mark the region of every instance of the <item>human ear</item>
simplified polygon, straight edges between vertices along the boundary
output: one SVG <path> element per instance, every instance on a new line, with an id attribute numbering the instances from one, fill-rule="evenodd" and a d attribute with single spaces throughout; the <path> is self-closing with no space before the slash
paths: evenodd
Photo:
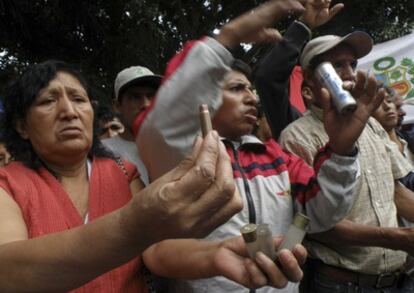
<path id="1" fill-rule="evenodd" d="M 20 119 L 14 123 L 15 125 L 15 129 L 23 139 L 27 139 L 29 138 L 26 130 L 26 123 Z"/>

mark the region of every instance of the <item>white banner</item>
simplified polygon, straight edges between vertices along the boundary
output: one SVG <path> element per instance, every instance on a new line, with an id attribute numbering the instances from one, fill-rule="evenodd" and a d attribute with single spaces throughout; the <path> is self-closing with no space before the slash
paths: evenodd
<path id="1" fill-rule="evenodd" d="M 361 69 L 369 70 L 377 76 L 377 78 L 398 92 L 403 98 L 405 102 L 404 108 L 409 113 L 403 123 L 414 123 L 414 33 L 396 39 L 375 45 L 370 54 L 359 60 L 359 65 L 357 66 Z"/>

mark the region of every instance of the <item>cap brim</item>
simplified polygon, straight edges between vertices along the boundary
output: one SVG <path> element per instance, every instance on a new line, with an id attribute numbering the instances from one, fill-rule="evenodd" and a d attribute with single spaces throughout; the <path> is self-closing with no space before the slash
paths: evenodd
<path id="1" fill-rule="evenodd" d="M 157 89 L 160 87 L 161 83 L 163 77 L 160 75 L 147 75 L 149 76 L 145 76 L 139 77 L 130 81 L 122 86 L 118 91 L 118 97 L 116 98 L 119 98 L 119 93 L 120 93 L 126 88 L 132 86 L 141 85 L 145 85 L 156 88 Z"/>
<path id="2" fill-rule="evenodd" d="M 339 37 L 334 41 L 325 41 L 328 43 L 323 45 L 319 45 L 306 51 L 307 47 L 305 47 L 300 58 L 300 62 L 303 68 L 307 68 L 313 59 L 317 56 L 324 54 L 329 51 L 342 44 L 348 44 L 353 50 L 355 54 L 357 59 L 361 58 L 367 55 L 372 49 L 373 45 L 373 41 L 371 37 L 367 33 L 360 31 L 355 31 L 343 37 L 339 38 Z M 318 53 L 314 53 L 317 49 Z"/>
<path id="3" fill-rule="evenodd" d="M 337 44 L 339 44 L 343 43 L 348 44 L 354 49 L 356 56 L 358 59 L 363 57 L 370 53 L 372 49 L 373 45 L 373 41 L 371 37 L 366 33 L 361 31 L 355 31 L 343 37 L 339 43 Z"/>

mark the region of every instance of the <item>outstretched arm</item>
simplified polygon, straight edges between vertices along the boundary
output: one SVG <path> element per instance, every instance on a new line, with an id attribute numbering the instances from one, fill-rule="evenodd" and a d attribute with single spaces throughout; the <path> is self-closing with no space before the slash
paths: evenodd
<path id="1" fill-rule="evenodd" d="M 309 38 L 311 34 L 310 30 L 324 24 L 334 17 L 344 6 L 339 3 L 330 8 L 330 1 L 326 0 L 311 0 L 306 2 L 305 9 L 298 22 L 296 21 L 291 24 L 283 37 L 282 41 L 275 43 L 271 51 L 263 59 L 260 63 L 256 76 L 256 86 L 261 101 L 274 138 L 278 139 L 282 130 L 290 123 L 300 117 L 299 111 L 291 106 L 289 99 L 289 79 L 295 65 L 297 65 L 302 48 Z"/>
<path id="2" fill-rule="evenodd" d="M 303 274 L 300 267 L 304 262 L 307 254 L 302 245 L 298 245 L 292 252 L 284 250 L 278 255 L 279 267 L 273 261 L 268 258 L 262 253 L 257 253 L 256 262 L 249 259 L 245 245 L 242 237 L 235 237 L 219 242 L 200 240 L 187 239 L 179 240 L 168 240 L 155 244 L 145 251 L 144 256 L 144 261 L 147 267 L 153 272 L 159 275 L 172 278 L 188 278 L 192 279 L 212 277 L 221 275 L 240 284 L 250 288 L 256 288 L 268 285 L 278 288 L 282 288 L 286 286 L 288 281 L 299 282 Z M 275 249 L 280 243 L 281 239 L 279 238 L 274 241 Z"/>
<path id="3" fill-rule="evenodd" d="M 397 181 L 395 184 L 395 196 L 394 200 L 397 210 L 398 215 L 406 219 L 411 222 L 414 222 L 414 195 L 413 191 L 407 188 Z"/>
<path id="4" fill-rule="evenodd" d="M 342 220 L 332 229 L 323 233 L 309 234 L 310 237 L 326 244 L 331 247 L 337 245 L 382 247 L 397 250 L 402 250 L 413 255 L 414 251 L 414 228 L 383 227 L 366 225 L 353 222 L 349 220 Z M 397 181 L 395 183 L 395 202 L 398 215 L 403 217 L 410 221 L 414 221 L 414 213 L 413 209 L 414 205 L 414 194 Z"/>
<path id="5" fill-rule="evenodd" d="M 100 275 L 134 258 L 151 245 L 159 241 L 170 238 L 204 237 L 218 226 L 225 222 L 242 208 L 241 199 L 235 191 L 229 159 L 216 133 L 212 131 L 204 141 L 198 140 L 194 148 L 194 153 L 179 166 L 135 195 L 127 205 L 120 209 L 80 227 L 35 238 L 28 239 L 28 228 L 19 206 L 6 191 L 0 188 L 0 292 L 6 292 L 58 292 L 67 291 L 78 287 Z"/>
<path id="6" fill-rule="evenodd" d="M 274 138 L 278 139 L 283 129 L 291 122 L 300 117 L 299 111 L 291 106 L 289 98 L 289 79 L 294 67 L 298 62 L 299 55 L 302 47 L 309 38 L 310 32 L 306 25 L 294 22 L 287 30 L 282 41 L 275 44 L 271 51 L 261 61 L 256 76 L 256 87 L 265 113 Z"/>
<path id="7" fill-rule="evenodd" d="M 295 206 L 296 210 L 305 214 L 310 218 L 309 233 L 315 233 L 328 230 L 344 218 L 352 207 L 357 189 L 359 184 L 359 164 L 357 159 L 357 155 L 351 156 L 341 156 L 334 153 L 327 146 L 318 151 L 313 168 L 308 165 L 304 160 L 291 153 L 285 152 L 283 159 L 287 165 L 291 186 L 291 193 L 294 199 Z"/>
<path id="8" fill-rule="evenodd" d="M 321 242 L 331 247 L 335 247 L 336 245 L 347 246 L 381 247 L 396 250 L 402 250 L 412 255 L 414 252 L 414 228 L 393 228 L 373 226 L 364 225 L 347 220 L 342 220 L 332 229 L 323 233 L 313 234 L 308 234 L 308 236 Z"/>
<path id="9" fill-rule="evenodd" d="M 222 84 L 225 75 L 229 70 L 233 58 L 227 48 L 231 48 L 241 43 L 272 41 L 279 40 L 280 34 L 271 27 L 276 21 L 293 12 L 301 14 L 303 7 L 297 0 L 272 0 L 260 6 L 256 9 L 237 18 L 222 27 L 216 39 L 207 38 L 195 43 L 185 51 L 181 52 L 180 65 L 166 81 L 160 89 L 153 108 L 144 121 L 138 134 L 137 143 L 142 157 L 150 175 L 150 179 L 154 180 L 175 166 L 189 151 L 194 137 L 200 130 L 198 115 L 198 108 L 200 104 L 207 104 L 213 116 L 222 104 Z"/>

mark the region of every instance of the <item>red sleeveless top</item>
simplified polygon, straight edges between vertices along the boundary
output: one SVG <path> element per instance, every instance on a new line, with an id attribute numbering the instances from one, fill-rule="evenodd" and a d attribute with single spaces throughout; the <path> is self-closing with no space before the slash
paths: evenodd
<path id="1" fill-rule="evenodd" d="M 61 185 L 52 174 L 43 167 L 36 171 L 28 168 L 19 162 L 13 162 L 0 170 L 0 187 L 10 194 L 20 207 L 29 233 L 29 238 L 33 238 L 47 234 L 63 231 L 83 225 L 83 220 Z M 94 158 L 92 162 L 92 170 L 90 177 L 88 215 L 89 222 L 124 206 L 131 198 L 129 183 L 138 176 L 135 166 L 124 161 L 128 174 L 128 179 L 114 160 L 103 158 Z M 147 292 L 143 276 L 141 272 L 141 258 L 137 257 L 131 261 L 117 268 L 102 275 L 72 292 L 80 293 L 87 292 Z"/>

